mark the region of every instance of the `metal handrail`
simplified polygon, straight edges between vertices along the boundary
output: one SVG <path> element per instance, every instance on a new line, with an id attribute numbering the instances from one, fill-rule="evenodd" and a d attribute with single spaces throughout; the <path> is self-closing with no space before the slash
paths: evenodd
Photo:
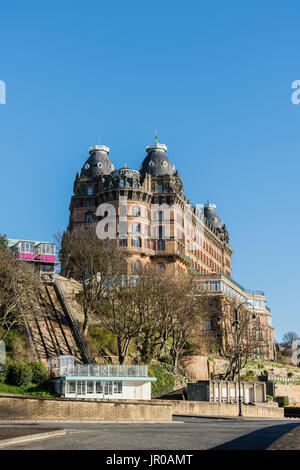
<path id="1" fill-rule="evenodd" d="M 56 278 L 54 280 L 54 284 L 57 290 L 62 302 L 63 308 L 64 308 L 71 326 L 75 335 L 75 338 L 78 346 L 81 352 L 83 360 L 87 363 L 90 364 L 92 361 L 89 355 L 86 345 L 84 341 L 77 325 L 74 319 L 71 311 L 69 307 L 65 296 Z"/>

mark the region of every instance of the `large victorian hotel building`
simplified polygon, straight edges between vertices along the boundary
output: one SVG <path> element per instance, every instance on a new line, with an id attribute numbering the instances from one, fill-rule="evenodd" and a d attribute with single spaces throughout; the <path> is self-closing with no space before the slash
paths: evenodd
<path id="1" fill-rule="evenodd" d="M 97 145 L 89 149 L 89 156 L 74 183 L 74 192 L 70 204 L 70 215 L 68 231 L 79 225 L 94 224 L 96 229 L 103 232 L 111 215 L 112 219 L 111 227 L 119 246 L 128 252 L 128 270 L 133 271 L 142 264 L 149 263 L 175 274 L 190 271 L 199 275 L 199 282 L 210 292 L 221 297 L 230 296 L 242 302 L 247 301 L 251 303 L 262 327 L 264 346 L 257 354 L 262 357 L 274 359 L 274 336 L 270 311 L 267 306 L 264 292 L 247 290 L 232 279 L 231 264 L 232 249 L 229 243 L 229 235 L 225 225 L 217 214 L 215 205 L 208 203 L 203 205 L 195 206 L 185 197 L 183 185 L 178 172 L 168 158 L 166 145 L 157 143 L 146 148 L 147 154 L 142 163 L 139 171 L 125 167 L 116 170 L 109 157 L 109 148 L 103 145 Z M 215 327 L 213 318 L 201 327 L 213 331 Z"/>

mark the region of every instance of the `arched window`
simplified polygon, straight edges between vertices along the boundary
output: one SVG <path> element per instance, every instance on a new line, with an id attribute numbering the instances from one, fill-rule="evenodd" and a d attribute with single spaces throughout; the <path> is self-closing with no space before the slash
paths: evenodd
<path id="1" fill-rule="evenodd" d="M 133 261 L 132 265 L 132 269 L 133 273 L 137 273 L 141 268 L 141 262 L 137 260 L 136 260 L 134 261 Z"/>
<path id="2" fill-rule="evenodd" d="M 85 218 L 85 222 L 88 223 L 92 223 L 93 221 L 93 214 L 91 212 L 87 212 L 89 213 L 86 213 Z"/>

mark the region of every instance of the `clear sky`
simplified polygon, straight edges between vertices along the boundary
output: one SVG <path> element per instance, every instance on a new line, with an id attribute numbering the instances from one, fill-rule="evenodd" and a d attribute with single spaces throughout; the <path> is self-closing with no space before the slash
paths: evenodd
<path id="1" fill-rule="evenodd" d="M 158 140 L 168 146 L 168 156 L 180 172 L 187 197 L 195 203 L 214 202 L 229 231 L 233 255 L 233 278 L 246 287 L 265 290 L 272 313 L 277 340 L 288 330 L 300 331 L 299 304 L 300 220 L 299 215 L 300 131 L 300 106 L 292 103 L 292 82 L 300 78 L 300 6 L 298 1 L 233 1 L 167 0 L 146 2 L 131 0 L 51 0 L 2 0 L 0 22 L 0 79 L 6 83 L 6 105 L 0 105 L 0 154 L 1 158 L 0 213 L 0 231 L 9 237 L 53 241 L 53 235 L 67 226 L 74 177 L 88 156 L 88 147 L 100 142 L 111 147 L 110 157 L 117 168 L 124 165 L 138 169 L 146 153 L 145 146 L 154 141 L 154 130 L 158 129 Z"/>

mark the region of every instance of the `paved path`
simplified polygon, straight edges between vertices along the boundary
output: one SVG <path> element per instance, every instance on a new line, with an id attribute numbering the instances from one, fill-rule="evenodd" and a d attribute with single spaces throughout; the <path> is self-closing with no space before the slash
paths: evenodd
<path id="1" fill-rule="evenodd" d="M 43 429 L 56 428 L 67 429 L 67 435 L 55 438 L 9 446 L 7 449 L 54 450 L 161 450 L 200 450 L 204 449 L 227 450 L 260 450 L 269 448 L 273 443 L 279 443 L 278 439 L 295 430 L 300 431 L 300 420 L 281 420 L 271 421 L 211 419 L 186 417 L 174 418 L 175 421 L 184 421 L 184 423 L 171 424 L 112 424 L 72 423 L 68 424 L 55 422 L 52 427 L 47 422 L 47 426 L 39 424 L 31 426 L 39 432 Z M 300 450 L 300 446 L 295 442 L 293 445 Z M 287 440 L 285 446 L 289 445 Z"/>

